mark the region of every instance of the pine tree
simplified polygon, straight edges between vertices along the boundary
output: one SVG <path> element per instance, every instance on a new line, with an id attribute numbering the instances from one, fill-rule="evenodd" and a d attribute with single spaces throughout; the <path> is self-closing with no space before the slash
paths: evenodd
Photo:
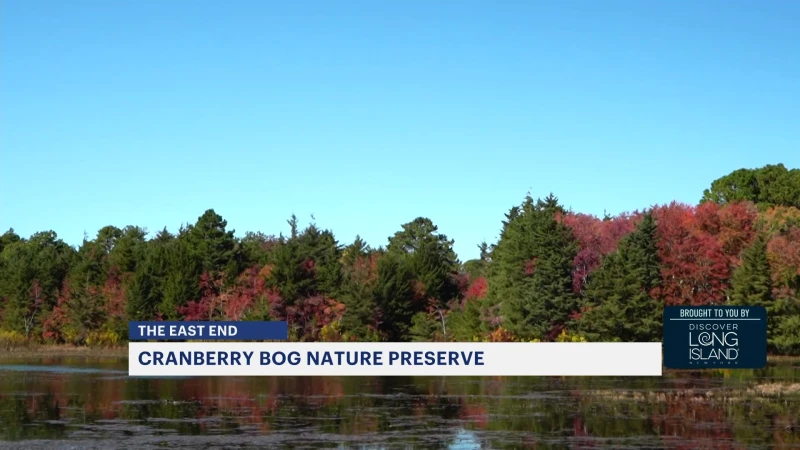
<path id="1" fill-rule="evenodd" d="M 20 236 L 15 232 L 13 228 L 8 228 L 10 229 L 0 236 L 0 254 L 5 247 L 21 240 Z"/>
<path id="2" fill-rule="evenodd" d="M 657 341 L 661 339 L 663 310 L 663 305 L 649 294 L 661 284 L 660 264 L 657 245 L 656 226 L 651 214 L 645 214 L 634 231 L 621 240 L 616 251 L 608 255 L 597 270 L 591 274 L 587 288 L 587 297 L 580 323 L 580 330 L 592 341 L 609 341 L 638 342 Z"/>
<path id="3" fill-rule="evenodd" d="M 377 307 L 375 300 L 374 287 L 367 283 L 361 282 L 353 279 L 347 278 L 344 283 L 340 299 L 346 308 L 341 321 L 342 332 L 358 340 L 369 339 L 377 328 Z"/>
<path id="4" fill-rule="evenodd" d="M 758 235 L 750 246 L 741 253 L 742 264 L 734 273 L 732 277 L 732 288 L 730 298 L 731 303 L 737 305 L 762 306 L 770 307 L 772 303 L 772 289 L 771 270 L 767 255 L 767 239 L 762 235 Z"/>
<path id="5" fill-rule="evenodd" d="M 421 217 L 403 225 L 401 230 L 388 240 L 387 254 L 392 256 L 402 267 L 402 271 L 410 273 L 413 279 L 412 290 L 413 296 L 409 298 L 409 304 L 401 307 L 412 315 L 405 318 L 406 322 L 401 326 L 406 327 L 411 325 L 411 316 L 417 313 L 427 313 L 429 309 L 445 309 L 448 303 L 459 296 L 459 291 L 455 276 L 460 265 L 452 246 L 454 242 L 438 231 L 438 227 L 428 218 Z"/>
<path id="6" fill-rule="evenodd" d="M 191 301 L 198 301 L 201 295 L 200 282 L 204 267 L 203 257 L 192 244 L 191 240 L 187 238 L 187 231 L 184 230 L 177 238 L 166 246 L 167 269 L 162 286 L 163 298 L 159 306 L 159 311 L 165 318 L 174 320 L 181 316 L 180 309 Z"/>
<path id="7" fill-rule="evenodd" d="M 300 300 L 318 295 L 333 296 L 337 294 L 341 284 L 341 249 L 332 233 L 328 230 L 321 230 L 313 224 L 298 234 L 296 220 L 294 216 L 288 221 L 292 229 L 291 237 L 278 246 L 274 254 L 271 281 L 274 287 L 278 288 L 287 306 L 292 306 Z"/>
<path id="8" fill-rule="evenodd" d="M 6 246 L 0 254 L 0 297 L 6 297 L 1 325 L 3 329 L 19 332 L 28 337 L 38 334 L 44 313 L 52 310 L 56 304 L 58 293 L 66 280 L 69 269 L 75 258 L 75 250 L 58 238 L 54 231 L 36 233 L 27 240 L 19 240 Z"/>
<path id="9" fill-rule="evenodd" d="M 524 339 L 550 339 L 570 323 L 570 316 L 578 309 L 577 299 L 572 290 L 572 263 L 577 251 L 577 245 L 571 230 L 557 219 L 564 210 L 552 194 L 545 199 L 534 202 L 529 195 L 520 208 L 512 208 L 497 246 L 492 254 L 493 266 L 489 279 L 489 298 L 499 305 L 504 327 L 518 337 Z"/>
<path id="10" fill-rule="evenodd" d="M 379 252 L 373 252 L 360 236 L 356 236 L 355 242 L 344 249 L 341 259 L 342 271 L 342 282 L 338 297 L 344 304 L 346 309 L 341 321 L 342 332 L 349 337 L 359 340 L 377 340 L 377 313 L 378 309 L 375 300 L 375 286 L 378 278 L 376 261 L 379 256 Z"/>
<path id="11" fill-rule="evenodd" d="M 191 252 L 199 258 L 201 263 L 201 272 L 208 273 L 212 279 L 223 278 L 230 284 L 243 269 L 244 257 L 234 236 L 234 230 L 226 230 L 227 222 L 211 208 L 201 215 L 193 226 L 189 226 L 185 233 L 185 237 L 191 248 Z"/>
<path id="12" fill-rule="evenodd" d="M 764 306 L 767 311 L 767 336 L 769 348 L 774 349 L 779 328 L 786 315 L 776 312 L 776 304 L 772 295 L 772 288 L 771 269 L 767 252 L 767 238 L 762 234 L 756 237 L 751 245 L 742 252 L 742 265 L 735 270 L 732 277 L 731 284 L 730 303 L 735 305 L 758 306 Z"/>
<path id="13" fill-rule="evenodd" d="M 491 252 L 488 244 L 484 240 L 478 247 L 480 251 L 480 258 L 467 261 L 463 264 L 463 271 L 467 273 L 470 280 L 472 280 L 478 277 L 486 275 L 487 269 L 491 261 Z"/>
<path id="14" fill-rule="evenodd" d="M 328 230 L 321 230 L 311 223 L 297 238 L 297 251 L 306 273 L 306 277 L 309 282 L 302 291 L 300 295 L 309 296 L 320 294 L 333 297 L 337 292 L 341 283 L 341 249 L 332 232 Z"/>
<path id="15" fill-rule="evenodd" d="M 370 253 L 371 249 L 363 239 L 358 234 L 353 243 L 348 246 L 346 246 L 342 252 L 341 263 L 345 266 L 353 266 L 359 258 L 363 257 Z"/>
<path id="16" fill-rule="evenodd" d="M 113 247 L 109 250 L 108 261 L 110 268 L 119 270 L 123 273 L 131 273 L 136 271 L 136 267 L 143 259 L 143 251 L 146 240 L 147 233 L 146 229 L 135 226 L 127 226 L 121 230 L 121 236 L 114 241 Z"/>
<path id="17" fill-rule="evenodd" d="M 414 299 L 414 293 L 413 289 L 414 275 L 399 255 L 388 253 L 381 258 L 378 267 L 378 279 L 375 291 L 375 302 L 380 312 L 380 327 L 389 342 L 395 342 L 408 340 L 412 317 L 415 312 L 413 305 Z"/>
<path id="18" fill-rule="evenodd" d="M 161 308 L 165 280 L 169 269 L 169 246 L 175 238 L 165 228 L 151 241 L 145 244 L 143 259 L 137 268 L 127 292 L 128 301 L 126 307 L 129 320 L 140 321 L 153 320 Z"/>

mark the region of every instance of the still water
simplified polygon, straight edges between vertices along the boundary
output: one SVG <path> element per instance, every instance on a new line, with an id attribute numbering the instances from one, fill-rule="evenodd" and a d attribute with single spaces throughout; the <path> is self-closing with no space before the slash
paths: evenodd
<path id="1" fill-rule="evenodd" d="M 733 448 L 800 448 L 800 362 L 773 365 L 763 370 L 668 372 L 660 378 L 418 377 L 312 377 L 130 378 L 126 360 L 58 357 L 32 360 L 0 360 L 0 448 L 362 448 L 367 449 L 400 448 L 450 449 L 508 448 Z"/>

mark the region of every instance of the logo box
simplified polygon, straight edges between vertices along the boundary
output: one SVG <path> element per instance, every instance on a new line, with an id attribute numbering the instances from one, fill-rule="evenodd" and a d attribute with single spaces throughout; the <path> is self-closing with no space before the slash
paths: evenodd
<path id="1" fill-rule="evenodd" d="M 744 368 L 762 368 L 766 366 L 767 358 L 767 318 L 766 309 L 762 306 L 666 306 L 664 312 L 663 337 L 664 365 L 668 368 L 683 369 Z"/>

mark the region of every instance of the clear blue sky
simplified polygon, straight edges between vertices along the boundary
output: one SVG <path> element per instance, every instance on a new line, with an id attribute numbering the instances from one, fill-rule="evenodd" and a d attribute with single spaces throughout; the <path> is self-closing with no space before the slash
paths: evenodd
<path id="1" fill-rule="evenodd" d="M 800 2 L 792 1 L 480 1 L 301 1 L 119 0 L 71 1 L 1 0 L 0 5 L 0 227 L 26 235 L 50 228 L 72 245 L 106 225 L 140 224 L 153 232 L 165 226 L 172 231 L 213 207 L 238 231 L 287 232 L 286 219 L 294 212 L 305 226 L 313 213 L 319 226 L 333 229 L 341 243 L 349 243 L 358 232 L 373 246 L 381 245 L 405 222 L 427 215 L 452 239 L 462 260 L 477 256 L 477 243 L 496 240 L 504 213 L 530 191 L 535 197 L 555 193 L 568 208 L 597 215 L 617 213 L 675 200 L 696 203 L 712 180 L 737 168 L 779 163 L 800 167 Z"/>

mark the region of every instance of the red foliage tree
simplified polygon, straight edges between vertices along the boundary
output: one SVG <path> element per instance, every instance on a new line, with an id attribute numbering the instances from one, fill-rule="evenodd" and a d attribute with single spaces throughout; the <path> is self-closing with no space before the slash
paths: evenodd
<path id="1" fill-rule="evenodd" d="M 69 323 L 68 311 L 68 307 L 70 300 L 70 295 L 69 280 L 65 280 L 59 293 L 54 309 L 44 318 L 42 323 L 43 333 L 43 338 L 48 341 L 58 343 L 64 343 L 63 329 Z"/>
<path id="2" fill-rule="evenodd" d="M 481 299 L 485 297 L 487 293 L 488 286 L 486 278 L 481 276 L 482 277 L 476 277 L 470 285 L 466 292 L 464 296 L 465 301 L 468 301 L 472 299 Z"/>
<path id="3" fill-rule="evenodd" d="M 378 253 L 372 253 L 372 254 L 356 257 L 354 262 L 351 268 L 350 277 L 360 283 L 367 285 L 374 285 L 378 279 L 378 263 L 381 255 Z"/>
<path id="4" fill-rule="evenodd" d="M 662 262 L 662 273 L 663 284 L 654 294 L 661 297 L 669 305 L 697 305 L 720 304 L 725 300 L 725 292 L 730 275 L 729 260 L 715 237 L 696 226 L 695 208 L 674 202 L 669 205 L 654 208 L 653 212 L 657 225 L 659 256 Z"/>
<path id="5" fill-rule="evenodd" d="M 577 294 L 582 291 L 588 279 L 589 274 L 600 265 L 602 258 L 612 252 L 616 247 L 620 239 L 633 230 L 635 226 L 635 222 L 640 217 L 640 213 L 628 214 L 623 214 L 607 220 L 603 220 L 591 215 L 579 213 L 572 213 L 562 216 L 563 223 L 571 228 L 580 248 L 574 259 L 573 282 L 573 289 Z"/>
<path id="6" fill-rule="evenodd" d="M 800 276 L 800 227 L 792 226 L 784 232 L 776 235 L 771 238 L 768 244 L 768 254 L 773 272 L 772 277 L 776 284 L 781 285 L 792 285 Z"/>
<path id="7" fill-rule="evenodd" d="M 459 294 L 461 299 L 465 298 L 467 292 L 470 287 L 471 283 L 469 274 L 461 272 L 453 276 L 457 285 Z"/>
<path id="8" fill-rule="evenodd" d="M 320 332 L 323 327 L 341 319 L 345 309 L 344 304 L 335 300 L 319 295 L 299 300 L 293 305 L 286 308 L 287 321 L 290 327 L 294 328 L 297 332 L 300 340 L 309 341 L 319 340 Z"/>
<path id="9" fill-rule="evenodd" d="M 730 265 L 735 266 L 740 265 L 739 256 L 742 250 L 750 245 L 757 232 L 755 226 L 759 215 L 754 205 L 748 202 L 733 203 L 722 206 L 712 202 L 707 202 L 700 205 L 695 209 L 694 224 L 699 232 L 712 236 L 718 243 L 722 251 L 727 257 Z"/>
<path id="10" fill-rule="evenodd" d="M 252 267 L 245 270 L 239 277 L 235 286 L 222 295 L 221 307 L 223 316 L 228 320 L 241 320 L 248 311 L 255 306 L 256 302 L 260 299 L 266 300 L 270 317 L 277 319 L 282 319 L 284 315 L 282 300 L 278 292 L 268 286 L 266 278 L 269 272 L 269 268 Z"/>
<path id="11" fill-rule="evenodd" d="M 223 283 L 222 279 L 213 279 L 208 272 L 201 274 L 200 285 L 202 295 L 200 300 L 187 302 L 187 304 L 178 308 L 179 312 L 185 320 L 189 321 L 212 320 L 218 313 L 218 309 L 223 301 L 222 296 L 218 293 Z"/>
<path id="12" fill-rule="evenodd" d="M 180 313 L 186 321 L 195 321 L 208 320 L 210 315 L 209 303 L 201 301 L 189 301 L 186 305 L 179 308 Z"/>
<path id="13" fill-rule="evenodd" d="M 102 296 L 104 300 L 103 305 L 103 311 L 107 318 L 112 319 L 120 319 L 124 320 L 126 316 L 125 312 L 126 304 L 126 299 L 124 287 L 120 273 L 115 267 L 109 271 L 109 275 L 102 289 Z"/>
<path id="14" fill-rule="evenodd" d="M 790 226 L 800 226 L 800 209 L 792 207 L 776 206 L 768 209 L 762 213 L 761 217 L 764 221 L 765 229 L 768 233 L 787 231 Z"/>

